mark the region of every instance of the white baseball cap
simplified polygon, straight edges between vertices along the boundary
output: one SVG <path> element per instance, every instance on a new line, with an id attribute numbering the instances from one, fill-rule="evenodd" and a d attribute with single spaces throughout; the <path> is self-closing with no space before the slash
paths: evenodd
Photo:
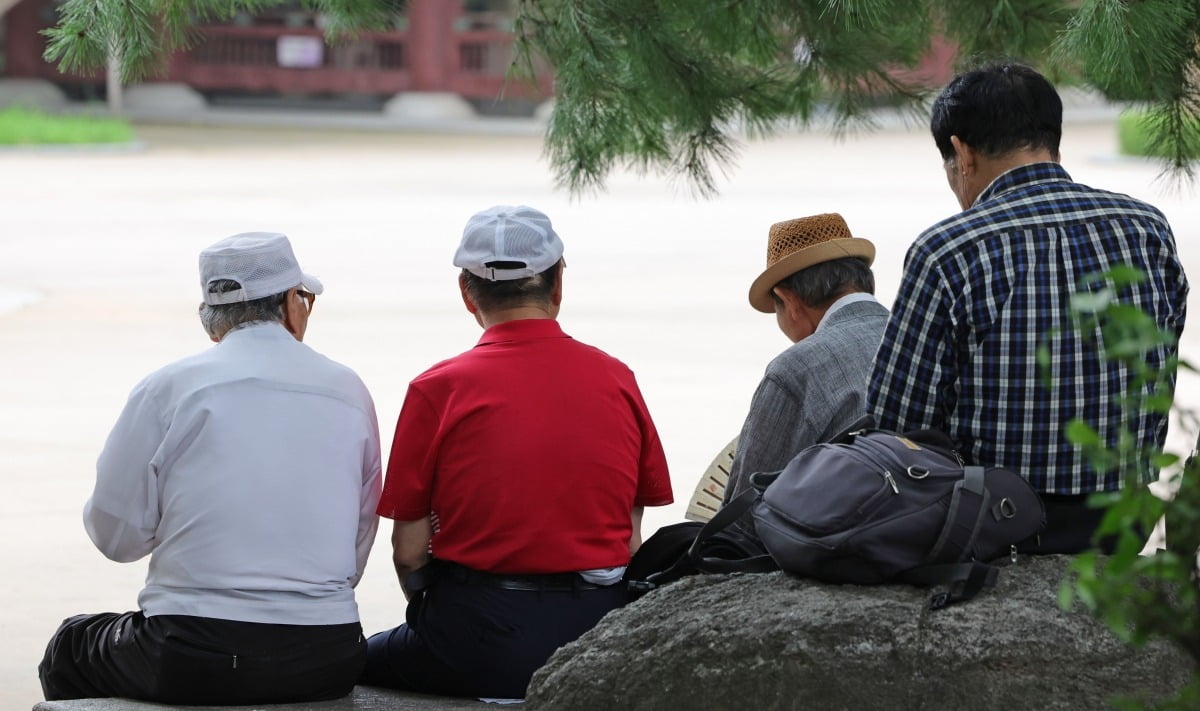
<path id="1" fill-rule="evenodd" d="M 492 281 L 512 280 L 534 276 L 545 271 L 557 263 L 563 255 L 563 244 L 553 229 L 550 220 L 544 213 L 527 206 L 502 206 L 492 207 L 477 213 L 469 219 L 453 261 L 453 265 L 466 269 L 474 275 Z"/>
<path id="2" fill-rule="evenodd" d="M 247 232 L 228 237 L 203 250 L 199 257 L 200 280 L 204 302 L 210 305 L 220 305 L 253 300 L 285 292 L 296 286 L 318 295 L 323 292 L 323 285 L 317 278 L 301 271 L 287 236 L 279 233 L 259 232 Z M 231 280 L 241 285 L 238 289 L 216 293 L 209 293 L 209 285 L 218 280 Z"/>

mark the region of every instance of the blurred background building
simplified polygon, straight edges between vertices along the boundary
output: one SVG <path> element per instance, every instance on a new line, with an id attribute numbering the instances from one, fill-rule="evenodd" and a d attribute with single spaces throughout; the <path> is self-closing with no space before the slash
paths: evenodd
<path id="1" fill-rule="evenodd" d="M 528 114 L 552 93 L 552 73 L 544 67 L 537 70 L 535 83 L 508 79 L 513 43 L 511 0 L 408 0 L 404 11 L 395 13 L 389 27 L 339 42 L 325 42 L 323 17 L 292 1 L 255 15 L 241 13 L 226 21 L 199 25 L 188 48 L 170 55 L 160 73 L 146 81 L 184 85 L 201 94 L 211 106 L 232 105 L 366 109 L 381 107 L 393 95 L 412 92 L 455 94 L 470 103 L 479 114 Z M 67 74 L 43 59 L 47 39 L 41 32 L 57 23 L 60 0 L 0 0 L 0 77 L 50 81 L 74 100 L 102 100 L 106 98 L 105 73 Z"/>

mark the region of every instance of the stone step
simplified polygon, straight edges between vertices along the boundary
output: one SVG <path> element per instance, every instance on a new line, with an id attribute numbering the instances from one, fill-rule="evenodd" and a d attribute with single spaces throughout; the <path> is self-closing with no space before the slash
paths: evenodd
<path id="1" fill-rule="evenodd" d="M 407 711 L 415 710 L 428 711 L 480 711 L 486 709 L 502 709 L 506 706 L 491 704 L 472 699 L 440 697 L 366 686 L 357 686 L 351 695 L 333 701 L 270 705 L 238 706 L 190 706 L 184 707 L 115 698 L 82 699 L 66 701 L 44 701 L 35 705 L 32 711 L 164 711 L 185 708 L 189 711 L 308 711 Z"/>

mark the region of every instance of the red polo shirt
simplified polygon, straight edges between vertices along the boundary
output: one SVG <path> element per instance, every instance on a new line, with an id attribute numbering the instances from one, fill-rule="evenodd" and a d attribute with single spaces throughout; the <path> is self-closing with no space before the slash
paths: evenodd
<path id="1" fill-rule="evenodd" d="M 621 362 L 564 334 L 555 320 L 537 319 L 506 322 L 487 329 L 474 349 L 436 365 L 411 382 L 398 421 L 378 513 L 385 517 L 408 522 L 433 514 L 437 523 L 430 547 L 434 556 L 480 570 L 501 573 L 551 573 L 627 565 L 632 507 L 670 504 L 673 498 L 663 449 L 631 370 Z"/>

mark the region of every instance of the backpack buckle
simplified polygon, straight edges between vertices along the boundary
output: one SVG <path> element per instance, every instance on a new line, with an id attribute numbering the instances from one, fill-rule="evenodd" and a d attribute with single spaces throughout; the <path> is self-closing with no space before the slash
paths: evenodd
<path id="1" fill-rule="evenodd" d="M 931 611 L 939 610 L 945 607 L 949 602 L 950 594 L 946 590 L 932 594 L 928 608 Z"/>

